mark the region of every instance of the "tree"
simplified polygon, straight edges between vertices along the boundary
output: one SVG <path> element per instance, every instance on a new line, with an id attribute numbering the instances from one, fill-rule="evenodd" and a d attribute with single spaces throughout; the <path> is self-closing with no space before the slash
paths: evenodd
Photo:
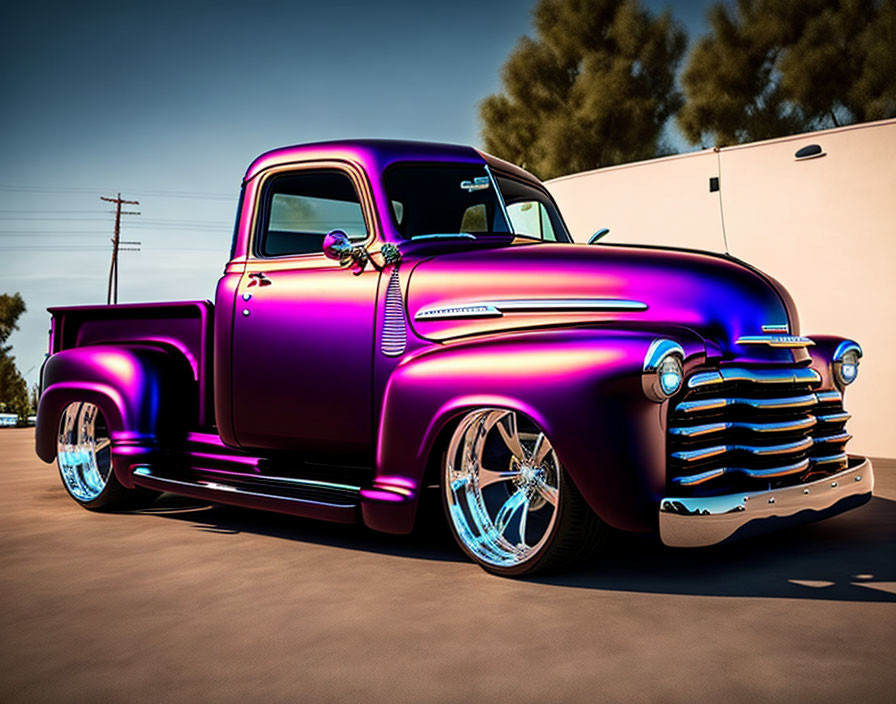
<path id="1" fill-rule="evenodd" d="M 720 2 L 709 10 L 710 32 L 694 46 L 681 79 L 687 101 L 678 115 L 678 125 L 687 139 L 695 144 L 710 142 L 718 146 L 775 137 L 855 122 L 887 118 L 896 114 L 896 0 L 738 0 L 735 10 Z"/>
<path id="2" fill-rule="evenodd" d="M 39 405 L 40 393 L 40 388 L 38 384 L 31 385 L 32 386 L 29 398 L 29 415 L 36 413 Z"/>
<path id="3" fill-rule="evenodd" d="M 19 293 L 12 295 L 0 294 L 0 410 L 17 413 L 22 421 L 29 415 L 29 400 L 26 382 L 19 372 L 15 364 L 15 358 L 10 355 L 11 347 L 5 344 L 10 335 L 17 327 L 17 320 L 26 309 L 25 304 Z"/>
<path id="4" fill-rule="evenodd" d="M 681 96 L 675 88 L 675 73 L 687 43 L 685 33 L 667 12 L 657 18 L 642 8 L 636 0 L 540 0 L 533 12 L 537 38 L 522 37 L 502 69 L 503 92 L 488 97 L 479 105 L 486 151 L 523 166 L 545 178 L 656 156 L 666 149 L 661 140 L 666 121 L 681 106 Z"/>

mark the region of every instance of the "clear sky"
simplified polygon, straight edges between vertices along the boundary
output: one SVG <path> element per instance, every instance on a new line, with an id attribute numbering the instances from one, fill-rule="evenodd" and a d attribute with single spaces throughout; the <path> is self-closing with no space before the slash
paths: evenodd
<path id="1" fill-rule="evenodd" d="M 30 384 L 35 383 L 46 347 L 47 306 L 105 302 L 113 219 L 100 194 L 139 200 L 141 215 L 125 218 L 122 239 L 142 241 L 142 251 L 120 254 L 120 301 L 210 299 L 228 252 L 238 185 L 248 163 L 259 153 L 278 146 L 333 138 L 384 137 L 480 144 L 477 103 L 500 88 L 500 68 L 520 36 L 531 32 L 531 0 L 455 0 L 450 3 L 392 1 L 256 2 L 55 2 L 15 3 L 5 6 L 0 41 L 0 292 L 21 292 L 29 309 L 11 339 L 18 364 Z M 676 1 L 650 0 L 642 3 L 658 12 L 669 7 L 694 38 L 704 31 L 707 0 Z M 680 151 L 688 148 L 673 130 L 669 137 Z"/>

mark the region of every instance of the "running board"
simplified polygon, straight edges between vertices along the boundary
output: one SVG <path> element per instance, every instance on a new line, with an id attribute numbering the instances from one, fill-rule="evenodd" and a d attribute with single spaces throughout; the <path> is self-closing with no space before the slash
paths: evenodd
<path id="1" fill-rule="evenodd" d="M 135 484 L 151 489 L 214 502 L 259 509 L 342 523 L 356 523 L 359 517 L 360 487 L 314 480 L 256 475 L 246 475 L 217 471 L 213 474 L 200 470 L 178 477 L 161 476 L 148 466 L 139 466 L 132 471 Z"/>

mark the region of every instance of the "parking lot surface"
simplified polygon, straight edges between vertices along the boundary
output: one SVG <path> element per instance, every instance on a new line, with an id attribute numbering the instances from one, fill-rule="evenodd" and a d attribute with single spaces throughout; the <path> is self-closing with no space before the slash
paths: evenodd
<path id="1" fill-rule="evenodd" d="M 892 702 L 896 684 L 896 461 L 875 460 L 876 494 L 868 505 L 830 520 L 739 543 L 694 551 L 668 549 L 651 539 L 617 536 L 604 556 L 572 573 L 520 581 L 492 577 L 465 560 L 438 521 L 411 537 L 382 536 L 356 526 L 338 526 L 165 496 L 152 508 L 130 514 L 99 514 L 82 510 L 65 494 L 54 467 L 35 458 L 32 429 L 0 429 L 0 693 L 4 702 L 574 702 L 683 702 L 687 701 Z"/>

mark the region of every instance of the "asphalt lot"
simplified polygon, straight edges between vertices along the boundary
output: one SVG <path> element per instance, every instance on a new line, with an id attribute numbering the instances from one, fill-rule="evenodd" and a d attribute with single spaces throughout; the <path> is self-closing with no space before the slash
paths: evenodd
<path id="1" fill-rule="evenodd" d="M 111 515 L 86 512 L 66 496 L 54 467 L 35 458 L 31 429 L 0 429 L 0 512 L 0 700 L 7 702 L 434 702 L 682 702 L 687 701 L 892 702 L 896 681 L 896 461 L 876 460 L 877 494 L 868 505 L 828 521 L 737 544 L 695 551 L 670 550 L 645 539 L 617 537 L 609 554 L 576 573 L 518 582 L 491 576 L 464 560 L 437 523 L 412 537 L 381 536 L 366 530 L 163 497 L 157 506 L 139 513 Z"/>

